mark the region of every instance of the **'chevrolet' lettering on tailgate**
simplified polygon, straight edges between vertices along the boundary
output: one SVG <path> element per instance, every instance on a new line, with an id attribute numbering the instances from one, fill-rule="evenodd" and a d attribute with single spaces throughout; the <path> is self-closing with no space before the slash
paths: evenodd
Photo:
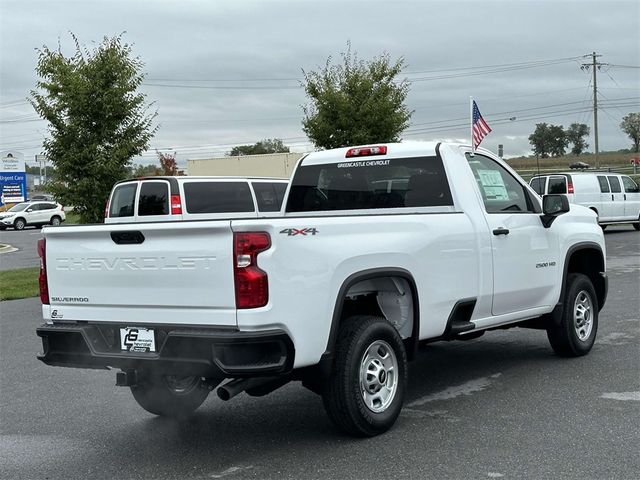
<path id="1" fill-rule="evenodd" d="M 211 269 L 216 258 L 215 256 L 200 256 L 169 258 L 164 257 L 145 256 L 147 257 L 118 257 L 114 258 L 100 257 L 62 257 L 55 259 L 55 270 L 72 271 L 78 270 L 85 271 L 121 271 L 132 270 L 136 271 L 143 270 L 153 271 L 160 270 L 191 270 L 202 269 L 206 270 Z"/>

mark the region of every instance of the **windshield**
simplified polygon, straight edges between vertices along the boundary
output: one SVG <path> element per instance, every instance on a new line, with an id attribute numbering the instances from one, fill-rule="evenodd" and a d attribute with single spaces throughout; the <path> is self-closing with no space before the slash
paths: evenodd
<path id="1" fill-rule="evenodd" d="M 12 212 L 18 212 L 23 211 L 31 204 L 27 203 L 21 203 L 14 206 L 10 209 L 7 211 Z"/>

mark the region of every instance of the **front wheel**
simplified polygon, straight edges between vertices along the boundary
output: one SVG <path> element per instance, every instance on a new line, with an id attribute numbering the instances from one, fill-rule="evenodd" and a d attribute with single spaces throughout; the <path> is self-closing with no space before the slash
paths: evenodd
<path id="1" fill-rule="evenodd" d="M 638 221 L 638 222 L 632 224 L 634 229 L 637 231 L 640 231 L 640 216 L 639 214 Z"/>
<path id="2" fill-rule="evenodd" d="M 403 343 L 397 331 L 386 319 L 373 316 L 355 316 L 345 320 L 339 330 L 332 370 L 323 393 L 323 402 L 328 415 L 334 424 L 347 433 L 357 436 L 374 436 L 384 432 L 393 425 L 401 411 L 405 392 L 407 376 L 407 358 Z"/>
<path id="3" fill-rule="evenodd" d="M 26 223 L 23 219 L 19 218 L 20 219 L 15 220 L 14 225 L 14 229 L 17 230 L 22 230 L 25 228 L 26 224 Z"/>
<path id="4" fill-rule="evenodd" d="M 149 377 L 137 385 L 130 387 L 134 398 L 141 407 L 152 414 L 171 417 L 185 417 L 191 414 L 202 404 L 209 394 L 209 390 L 203 384 L 202 377 L 186 376 L 175 376 L 164 375 Z"/>
<path id="5" fill-rule="evenodd" d="M 551 345 L 556 354 L 566 357 L 575 357 L 587 354 L 591 349 L 595 341 L 598 325 L 598 305 L 595 290 L 589 278 L 583 274 L 573 273 L 568 275 L 565 296 L 563 302 L 563 315 L 558 325 L 552 319 L 547 327 L 547 335 Z"/>

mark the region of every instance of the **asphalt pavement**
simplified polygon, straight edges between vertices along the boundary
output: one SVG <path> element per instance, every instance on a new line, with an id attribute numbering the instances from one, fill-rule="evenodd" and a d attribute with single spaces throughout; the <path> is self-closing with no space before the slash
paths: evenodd
<path id="1" fill-rule="evenodd" d="M 12 229 L 0 230 L 0 244 L 9 245 L 18 250 L 7 253 L 0 253 L 0 271 L 22 268 L 34 267 L 38 267 L 40 263 L 36 248 L 37 240 L 42 237 L 40 228 L 28 227 L 23 230 L 17 231 Z"/>
<path id="2" fill-rule="evenodd" d="M 402 414 L 392 430 L 373 439 L 354 439 L 337 432 L 324 413 L 321 399 L 295 382 L 261 399 L 242 394 L 225 404 L 212 394 L 191 420 L 179 422 L 154 417 L 138 407 L 127 388 L 115 387 L 115 372 L 48 367 L 34 358 L 42 345 L 34 330 L 41 323 L 39 299 L 0 302 L 0 479 L 232 479 L 255 478 L 294 479 L 402 479 L 406 478 L 461 479 L 640 479 L 640 233 L 621 227 L 606 230 L 610 286 L 608 302 L 601 314 L 597 340 L 589 356 L 565 360 L 554 355 L 543 332 L 520 329 L 490 332 L 475 341 L 431 343 L 411 364 L 408 396 Z"/>

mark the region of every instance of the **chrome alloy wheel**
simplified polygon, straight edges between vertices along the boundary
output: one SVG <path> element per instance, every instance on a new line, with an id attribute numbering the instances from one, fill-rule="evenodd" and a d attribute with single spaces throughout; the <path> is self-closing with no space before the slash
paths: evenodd
<path id="1" fill-rule="evenodd" d="M 590 336 L 593 326 L 593 311 L 592 313 L 593 306 L 592 301 L 587 291 L 581 290 L 576 297 L 574 305 L 574 327 L 577 335 L 580 341 L 586 341 Z"/>
<path id="2" fill-rule="evenodd" d="M 382 340 L 377 340 L 368 347 L 363 356 L 360 369 L 360 388 L 363 400 L 368 409 L 375 413 L 380 413 L 385 411 L 393 401 L 398 387 L 398 364 L 396 356 L 393 350 L 388 343 Z"/>

